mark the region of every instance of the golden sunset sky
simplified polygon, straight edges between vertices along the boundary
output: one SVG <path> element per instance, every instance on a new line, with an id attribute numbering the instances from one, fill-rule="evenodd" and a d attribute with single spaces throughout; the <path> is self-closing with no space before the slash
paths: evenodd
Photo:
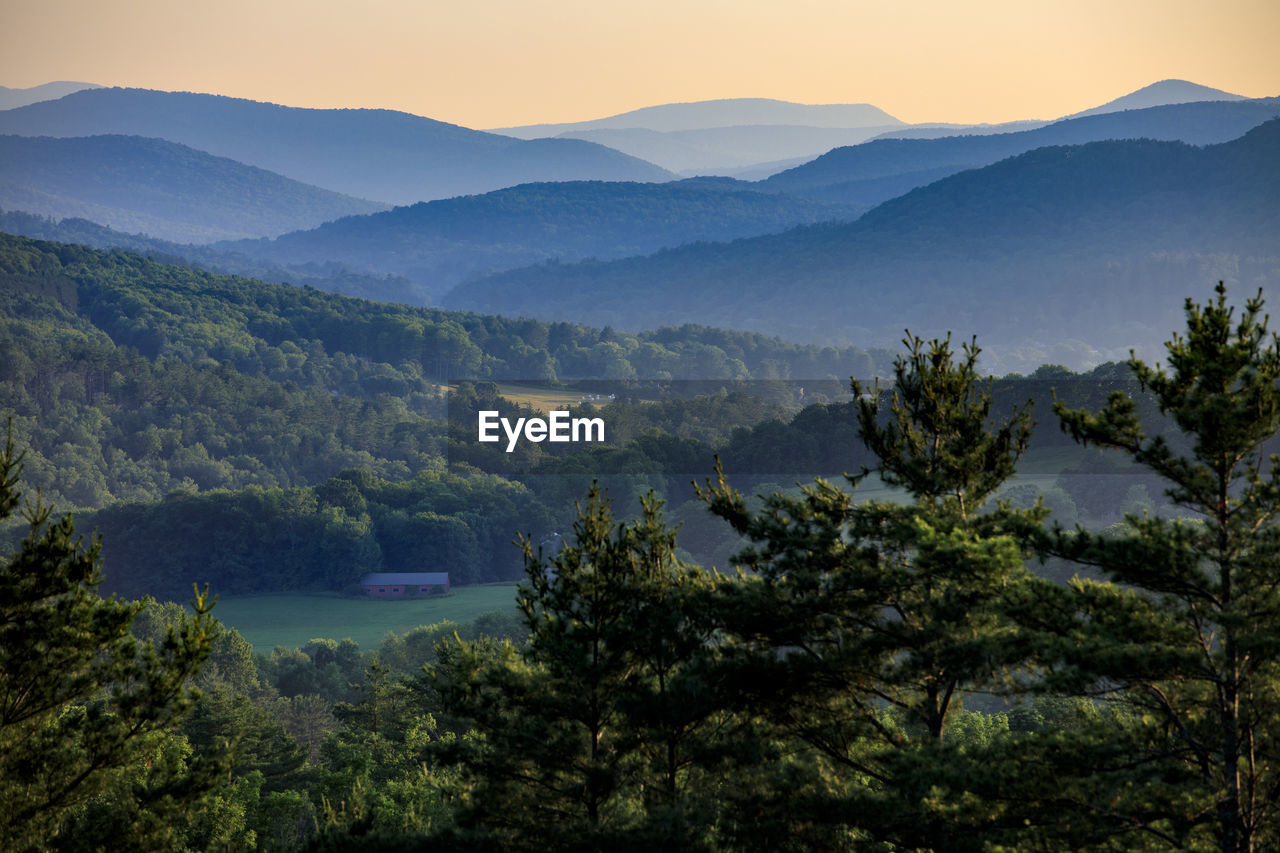
<path id="1" fill-rule="evenodd" d="M 654 104 L 732 97 L 769 97 L 807 103 L 872 103 L 904 121 L 992 122 L 1061 116 L 1100 104 L 1160 79 L 1180 78 L 1251 97 L 1280 96 L 1280 2 L 1273 0 L 1073 0 L 1066 2 L 987 0 L 787 0 L 484 0 L 371 0 L 359 4 L 334 0 L 132 0 L 113 2 L 6 0 L 0 32 L 0 85 L 23 88 L 55 80 L 216 93 L 295 106 L 392 108 L 477 128 L 585 120 Z"/>

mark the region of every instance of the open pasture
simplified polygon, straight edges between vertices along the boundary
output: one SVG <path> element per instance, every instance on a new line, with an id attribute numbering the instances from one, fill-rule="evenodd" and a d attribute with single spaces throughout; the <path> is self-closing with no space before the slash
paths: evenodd
<path id="1" fill-rule="evenodd" d="M 334 595 L 312 594 L 279 594 L 222 598 L 212 612 L 224 624 L 237 630 L 261 653 L 268 654 L 277 645 L 293 648 L 301 647 L 313 638 L 354 639 L 362 650 L 373 650 L 388 632 L 404 633 L 418 626 L 449 620 L 461 623 L 473 620 L 480 614 L 494 610 L 515 611 L 516 584 L 487 584 L 454 588 L 449 596 L 388 600 L 365 598 L 345 598 Z"/>

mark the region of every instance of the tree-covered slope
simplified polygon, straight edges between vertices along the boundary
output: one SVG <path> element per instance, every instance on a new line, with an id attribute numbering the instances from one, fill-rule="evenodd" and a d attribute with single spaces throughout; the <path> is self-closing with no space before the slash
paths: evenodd
<path id="1" fill-rule="evenodd" d="M 319 291 L 197 271 L 120 252 L 106 252 L 0 235 L 0 410 L 12 414 L 29 447 L 28 480 L 63 506 L 97 506 L 115 499 L 152 500 L 179 488 L 291 487 L 315 483 L 353 466 L 393 479 L 442 464 L 446 451 L 444 384 L 462 378 L 524 379 L 546 383 L 561 378 L 628 380 L 796 378 L 838 379 L 851 370 L 872 374 L 885 358 L 858 350 L 801 346 L 756 334 L 689 326 L 634 335 L 564 323 L 518 320 L 363 301 Z"/>
<path id="2" fill-rule="evenodd" d="M 25 453 L 24 482 L 58 507 L 98 511 L 88 518 L 116 544 L 106 552 L 108 584 L 115 591 L 183 596 L 193 582 L 214 581 L 219 592 L 342 588 L 365 571 L 411 568 L 450 557 L 460 582 L 508 578 L 519 569 L 518 551 L 506 547 L 517 529 L 544 534 L 568 512 L 584 477 L 640 473 L 661 488 L 670 468 L 687 487 L 690 471 L 710 471 L 710 442 L 780 410 L 774 405 L 714 393 L 705 403 L 631 404 L 611 415 L 606 456 L 566 460 L 574 448 L 529 444 L 516 454 L 476 452 L 474 421 L 447 411 L 479 401 L 508 415 L 517 411 L 490 383 L 457 382 L 457 377 L 554 380 L 557 374 L 607 380 L 620 390 L 643 376 L 651 389 L 680 377 L 715 379 L 711 392 L 736 380 L 806 377 L 839 381 L 847 372 L 882 373 L 887 357 L 850 349 L 800 347 L 765 336 L 700 327 L 662 329 L 639 336 L 567 324 L 497 318 L 377 303 L 162 264 L 141 257 L 0 235 L 0 415 L 12 418 L 14 436 Z M 648 452 L 620 448 L 639 437 L 652 443 Z M 181 529 L 184 541 L 165 546 L 162 532 Z M 673 432 L 673 443 L 646 436 L 654 430 Z"/>
<path id="3" fill-rule="evenodd" d="M 432 201 L 365 216 L 348 217 L 310 230 L 265 240 L 221 244 L 215 248 L 288 266 L 335 261 L 364 274 L 404 276 L 428 294 L 441 294 L 469 276 L 556 259 L 571 261 L 589 257 L 607 259 L 652 252 L 664 247 L 772 233 L 807 223 L 853 218 L 860 211 L 845 206 L 758 192 L 739 182 L 708 180 L 657 184 L 624 182 L 571 182 L 528 184 L 479 195 Z"/>
<path id="4" fill-rule="evenodd" d="M 301 109 L 214 95 L 116 88 L 87 90 L 0 113 L 0 133 L 36 136 L 134 135 L 164 139 L 281 174 L 293 179 L 356 197 L 396 204 L 406 204 L 543 180 L 620 180 L 663 181 L 673 176 L 665 170 L 607 148 L 580 140 L 521 140 L 477 131 L 407 113 L 384 110 Z"/>
<path id="5" fill-rule="evenodd" d="M 108 135 L 70 138 L 0 136 L 0 206 L 56 218 L 82 217 L 121 231 L 144 233 L 163 240 L 195 242 L 270 236 L 311 227 L 344 216 L 371 213 L 386 206 L 312 187 L 267 171 L 159 139 Z"/>

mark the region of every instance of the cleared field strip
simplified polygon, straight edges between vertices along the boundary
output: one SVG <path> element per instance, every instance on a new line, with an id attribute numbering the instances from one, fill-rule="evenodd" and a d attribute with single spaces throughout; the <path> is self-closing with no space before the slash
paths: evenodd
<path id="1" fill-rule="evenodd" d="M 288 594 L 223 598 L 216 605 L 213 614 L 226 625 L 236 629 L 253 645 L 256 652 L 267 654 L 277 645 L 298 649 L 312 638 L 354 639 L 363 650 L 373 650 L 388 632 L 404 633 L 418 626 L 444 621 L 467 622 L 486 612 L 497 610 L 515 612 L 516 584 L 487 584 L 455 588 L 451 595 L 431 598 L 381 600 L 320 595 Z"/>

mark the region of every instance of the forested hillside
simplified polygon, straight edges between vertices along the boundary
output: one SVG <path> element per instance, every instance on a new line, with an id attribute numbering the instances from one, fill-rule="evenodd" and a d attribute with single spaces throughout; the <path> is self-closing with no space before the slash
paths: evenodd
<path id="1" fill-rule="evenodd" d="M 369 216 L 355 216 L 268 241 L 242 241 L 209 247 L 286 266 L 337 262 L 361 273 L 402 276 L 417 285 L 428 298 L 437 298 L 469 276 L 551 260 L 608 259 L 653 252 L 661 248 L 697 242 L 721 241 L 782 231 L 799 224 L 854 219 L 863 209 L 755 191 L 750 185 L 724 180 L 691 180 L 661 184 L 578 182 L 528 184 L 479 195 L 423 203 Z"/>
<path id="2" fill-rule="evenodd" d="M 512 578 L 520 567 L 509 541 L 516 530 L 544 536 L 569 524 L 573 504 L 595 478 L 612 486 L 621 511 L 636 512 L 647 489 L 668 497 L 689 526 L 689 546 L 700 560 L 724 564 L 734 542 L 691 506 L 690 482 L 709 475 L 716 455 L 745 483 L 777 486 L 856 469 L 868 460 L 857 452 L 849 404 L 823 400 L 847 395 L 847 376 L 871 377 L 889 372 L 889 352 L 804 348 L 771 338 L 704 327 L 667 328 L 640 335 L 364 302 L 305 289 L 215 275 L 126 255 L 5 237 L 0 252 L 0 293 L 4 301 L 0 394 L 25 452 L 25 480 L 58 506 L 94 510 L 84 520 L 108 534 L 107 583 L 112 590 L 180 597 L 193 581 L 209 581 L 225 593 L 294 589 L 342 590 L 367 570 L 432 564 L 448 553 L 461 583 Z M 592 412 L 604 421 L 607 441 L 598 447 L 523 443 L 514 453 L 475 441 L 476 410 L 521 414 L 489 379 L 551 379 L 580 376 L 584 392 L 616 398 Z M 1033 397 L 1047 410 L 1052 387 L 1068 398 L 1100 402 L 1112 379 L 1105 370 L 1096 376 L 1011 378 L 997 387 L 999 400 Z M 1055 503 L 1070 519 L 1105 518 L 1104 501 L 1088 498 L 1089 484 L 1067 478 Z M 161 548 L 164 530 L 186 529 L 186 545 Z M 1116 480 L 1102 492 L 1123 501 L 1133 483 Z"/>
<path id="3" fill-rule="evenodd" d="M 271 236 L 314 226 L 340 217 L 377 211 L 386 206 L 345 196 L 181 145 L 142 137 L 104 136 L 68 138 L 0 136 L 0 208 L 17 209 L 51 218 L 86 218 L 117 230 L 144 233 L 163 240 L 196 243 L 239 238 Z"/>
<path id="4" fill-rule="evenodd" d="M 2 236 L 0 248 L 0 404 L 25 452 L 25 481 L 58 506 L 90 509 L 130 501 L 92 521 L 140 550 L 119 546 L 108 557 L 108 582 L 121 591 L 181 596 L 192 580 L 215 580 L 225 591 L 298 588 L 342 589 L 365 569 L 409 564 L 403 542 L 415 541 L 417 565 L 447 543 L 463 581 L 510 577 L 519 565 L 509 543 L 517 525 L 543 534 L 565 517 L 582 477 L 556 467 L 568 448 L 532 445 L 515 454 L 474 452 L 474 421 L 452 438 L 446 408 L 475 398 L 458 380 L 592 378 L 620 391 L 643 378 L 650 395 L 681 394 L 680 380 L 696 378 L 726 383 L 804 378 L 833 381 L 852 368 L 864 376 L 887 370 L 887 353 L 801 347 L 763 336 L 693 326 L 632 335 L 568 324 L 498 318 L 366 302 L 307 289 L 211 274 L 129 255 Z M 668 481 L 662 459 L 679 448 L 612 459 L 600 470 L 622 474 L 640 464 L 658 486 L 709 467 L 713 445 L 736 429 L 784 411 L 764 404 L 727 401 L 698 416 L 693 403 L 629 404 L 608 415 L 615 449 L 655 428 L 707 443 L 671 462 Z M 148 568 L 161 531 L 180 518 L 200 550 L 169 549 L 171 566 L 185 565 L 196 574 Z M 360 509 L 324 501 L 323 485 L 344 471 L 360 471 Z M 385 497 L 394 482 L 471 496 L 448 505 Z M 549 474 L 529 486 L 481 476 L 481 470 L 507 476 Z M 513 411 L 489 383 L 479 389 L 492 407 Z M 246 567 L 269 565 L 279 572 L 254 572 Z M 280 525 L 294 531 L 281 540 Z"/>

